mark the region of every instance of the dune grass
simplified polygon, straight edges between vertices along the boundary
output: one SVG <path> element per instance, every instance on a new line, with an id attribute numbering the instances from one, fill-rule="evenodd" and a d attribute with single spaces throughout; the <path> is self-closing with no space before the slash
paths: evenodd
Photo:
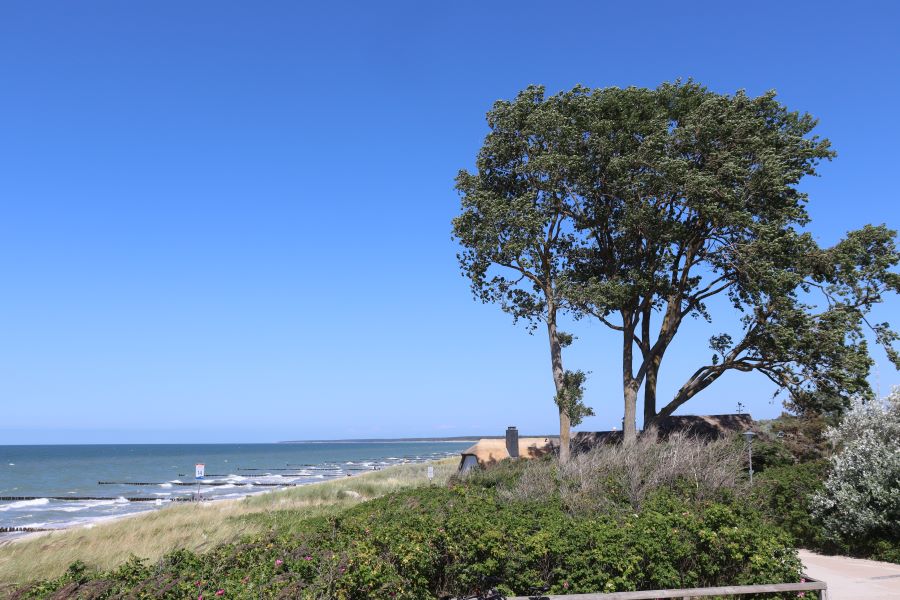
<path id="1" fill-rule="evenodd" d="M 308 517 L 336 512 L 363 501 L 405 488 L 428 485 L 426 464 L 396 466 L 351 477 L 231 500 L 194 504 L 177 504 L 161 509 L 95 525 L 36 535 L 0 546 L 0 593 L 14 585 L 61 575 L 76 559 L 95 569 L 106 570 L 116 567 L 133 555 L 153 561 L 178 548 L 204 552 L 224 543 L 273 528 L 290 528 L 291 524 Z M 450 458 L 428 464 L 434 465 L 434 484 L 443 485 L 456 470 L 458 459 Z"/>

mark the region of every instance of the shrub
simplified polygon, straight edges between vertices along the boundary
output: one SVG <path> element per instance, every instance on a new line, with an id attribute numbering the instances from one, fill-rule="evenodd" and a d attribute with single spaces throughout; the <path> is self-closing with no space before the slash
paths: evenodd
<path id="1" fill-rule="evenodd" d="M 647 432 L 633 442 L 601 445 L 575 456 L 565 465 L 553 460 L 531 461 L 522 469 L 522 475 L 511 485 L 501 486 L 501 495 L 512 500 L 540 500 L 558 491 L 563 503 L 572 511 L 584 514 L 615 512 L 622 508 L 639 509 L 648 496 L 661 489 L 678 490 L 694 500 L 711 499 L 744 486 L 741 476 L 743 456 L 739 447 L 725 439 L 709 442 L 681 433 L 676 433 L 663 440 L 658 440 L 654 432 Z"/>
<path id="2" fill-rule="evenodd" d="M 881 540 L 897 548 L 900 537 L 900 389 L 895 389 L 884 402 L 856 400 L 839 426 L 828 430 L 827 438 L 840 449 L 831 460 L 831 471 L 822 490 L 812 498 L 812 511 L 823 523 L 825 536 L 834 543 L 854 552 L 868 552 Z M 888 547 L 884 552 L 892 553 Z"/>
<path id="3" fill-rule="evenodd" d="M 754 474 L 759 474 L 771 468 L 786 467 L 794 464 L 798 461 L 782 441 L 776 437 L 774 438 L 763 433 L 753 440 L 752 445 L 752 458 Z"/>
<path id="4" fill-rule="evenodd" d="M 768 521 L 780 527 L 792 537 L 795 544 L 811 548 L 821 548 L 824 542 L 820 525 L 814 521 L 810 514 L 810 502 L 812 495 L 821 490 L 828 464 L 826 460 L 769 468 L 755 478 L 751 496 L 752 504 L 760 510 Z"/>
<path id="5" fill-rule="evenodd" d="M 764 444 L 767 440 L 778 444 L 779 461 L 784 461 L 783 449 L 795 458 L 793 462 L 805 462 L 828 458 L 831 454 L 831 446 L 825 436 L 825 432 L 829 421 L 823 416 L 809 413 L 799 416 L 784 413 L 775 420 L 759 422 L 760 428 L 765 435 L 761 440 Z M 754 454 L 756 454 L 756 446 L 758 442 L 754 440 Z M 760 471 L 764 469 L 766 465 L 761 465 Z M 781 465 L 774 464 L 770 466 L 785 466 Z"/>

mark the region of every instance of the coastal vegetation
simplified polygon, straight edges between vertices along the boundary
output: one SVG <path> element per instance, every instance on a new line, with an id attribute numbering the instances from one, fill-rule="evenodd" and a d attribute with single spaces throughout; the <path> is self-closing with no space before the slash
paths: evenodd
<path id="1" fill-rule="evenodd" d="M 527 87 L 512 101 L 497 101 L 486 117 L 490 130 L 478 154 L 475 172 L 460 171 L 456 185 L 463 201 L 452 230 L 462 249 L 457 257 L 477 299 L 495 304 L 532 328 L 546 326 L 560 423 L 561 457 L 566 461 L 569 426 L 592 411 L 583 402 L 585 372 L 564 369 L 562 351 L 574 338 L 558 328 L 561 314 L 598 321 L 620 335 L 625 439 L 636 438 L 637 396 L 643 388 L 643 419 L 645 428 L 668 416 L 728 372 L 758 372 L 773 382 L 795 412 L 827 412 L 845 408 L 852 397 L 873 397 L 867 379 L 871 365 L 866 336 L 883 346 L 892 362 L 900 368 L 900 356 L 891 345 L 899 338 L 888 323 L 872 322 L 866 317 L 887 293 L 900 291 L 895 232 L 882 225 L 866 225 L 828 247 L 819 246 L 810 230 L 807 194 L 798 188 L 803 178 L 817 175 L 817 165 L 836 156 L 828 140 L 813 134 L 817 121 L 810 115 L 789 110 L 770 92 L 754 98 L 744 93 L 720 94 L 691 81 L 661 84 L 658 88 L 576 88 L 548 97 L 541 86 Z M 712 321 L 720 332 L 709 339 L 709 350 L 670 398 L 657 399 L 658 376 L 668 349 L 689 317 Z"/>

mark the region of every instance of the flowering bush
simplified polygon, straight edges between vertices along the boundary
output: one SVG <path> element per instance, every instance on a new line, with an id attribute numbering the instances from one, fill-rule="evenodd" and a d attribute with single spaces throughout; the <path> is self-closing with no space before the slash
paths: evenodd
<path id="1" fill-rule="evenodd" d="M 828 430 L 827 437 L 839 450 L 831 459 L 832 467 L 823 489 L 812 498 L 811 507 L 813 513 L 823 524 L 825 536 L 840 547 L 859 552 L 864 552 L 881 542 L 897 545 L 900 538 L 900 388 L 896 388 L 884 402 L 857 400 L 839 426 Z"/>

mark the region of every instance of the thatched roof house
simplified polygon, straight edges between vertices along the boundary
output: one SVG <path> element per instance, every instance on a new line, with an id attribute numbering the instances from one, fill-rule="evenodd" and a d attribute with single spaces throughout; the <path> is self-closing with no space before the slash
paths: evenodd
<path id="1" fill-rule="evenodd" d="M 503 438 L 485 438 L 462 452 L 459 470 L 466 471 L 475 466 L 490 466 L 511 456 L 507 446 L 507 440 Z M 540 457 L 554 451 L 558 446 L 558 439 L 549 437 L 523 437 L 517 439 L 518 453 L 518 458 L 524 458 L 528 459 Z"/>

